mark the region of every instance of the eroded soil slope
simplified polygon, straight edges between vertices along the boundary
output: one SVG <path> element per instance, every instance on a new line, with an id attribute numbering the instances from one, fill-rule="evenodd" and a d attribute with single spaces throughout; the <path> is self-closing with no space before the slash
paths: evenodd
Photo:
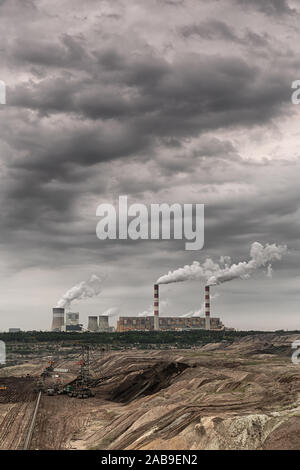
<path id="1" fill-rule="evenodd" d="M 232 344 L 222 343 L 208 345 L 198 349 L 166 351 L 130 351 L 107 354 L 94 364 L 93 379 L 95 397 L 85 400 L 65 396 L 43 397 L 33 440 L 33 448 L 40 449 L 253 449 L 300 449 L 300 366 L 291 363 L 291 342 L 298 338 L 292 335 L 283 337 L 267 334 L 236 341 Z"/>

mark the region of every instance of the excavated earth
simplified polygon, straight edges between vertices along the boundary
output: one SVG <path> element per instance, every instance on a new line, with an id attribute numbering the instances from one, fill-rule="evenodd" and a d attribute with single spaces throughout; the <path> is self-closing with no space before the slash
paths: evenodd
<path id="1" fill-rule="evenodd" d="M 279 449 L 300 450 L 300 366 L 291 362 L 292 342 L 300 339 L 300 335 L 286 335 L 266 334 L 246 337 L 231 344 L 223 342 L 189 350 L 147 351 L 132 350 L 110 353 L 93 362 L 93 389 L 96 397 L 84 400 L 62 396 L 43 396 L 32 441 L 32 449 L 153 449 L 157 450 L 208 449 Z M 7 377 L 9 370 L 4 368 L 6 377 L 0 380 L 0 386 L 6 381 L 11 384 L 9 392 L 0 392 L 0 448 L 19 448 L 22 442 L 16 435 L 22 433 L 27 415 L 34 404 L 31 380 L 21 378 L 22 367 L 13 368 L 15 378 Z M 41 364 L 31 368 L 32 374 L 38 375 L 45 365 Z"/>
<path id="2" fill-rule="evenodd" d="M 26 431 L 27 424 L 32 414 L 34 407 L 34 402 L 36 395 L 34 388 L 35 382 L 33 378 L 11 377 L 0 378 L 0 449 L 16 449 L 21 448 L 24 443 L 24 434 Z"/>

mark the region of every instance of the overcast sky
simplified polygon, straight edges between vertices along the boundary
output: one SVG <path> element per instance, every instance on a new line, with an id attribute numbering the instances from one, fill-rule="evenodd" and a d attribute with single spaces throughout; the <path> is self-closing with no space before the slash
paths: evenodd
<path id="1" fill-rule="evenodd" d="M 97 315 L 112 307 L 119 307 L 123 315 L 135 315 L 149 308 L 152 303 L 154 281 L 169 270 L 210 257 L 231 256 L 233 261 L 248 260 L 251 242 L 288 244 L 289 254 L 275 265 L 273 279 L 268 279 L 262 271 L 247 281 L 236 280 L 211 290 L 220 295 L 212 301 L 212 315 L 218 315 L 228 327 L 258 329 L 299 328 L 300 289 L 299 192 L 300 161 L 299 156 L 300 107 L 291 103 L 291 82 L 300 78 L 299 8 L 293 0 L 114 0 L 0 0 L 1 77 L 7 84 L 7 105 L 0 105 L 0 198 L 1 202 L 0 271 L 0 328 L 50 329 L 51 309 L 66 290 L 94 274 L 106 274 L 101 296 L 72 305 L 84 322 L 88 314 Z M 201 251 L 185 251 L 182 241 L 104 242 L 96 238 L 96 206 L 101 203 L 116 201 L 119 195 L 128 195 L 130 202 L 159 203 L 205 203 L 205 245 Z M 203 286 L 196 282 L 162 285 L 163 315 L 180 315 L 200 308 L 203 298 Z"/>

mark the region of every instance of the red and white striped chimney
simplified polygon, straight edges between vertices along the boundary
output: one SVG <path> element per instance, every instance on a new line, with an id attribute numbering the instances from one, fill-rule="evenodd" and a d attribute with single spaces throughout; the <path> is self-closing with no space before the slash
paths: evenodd
<path id="1" fill-rule="evenodd" d="M 210 286 L 208 285 L 206 286 L 205 287 L 205 328 L 206 330 L 210 330 Z"/>
<path id="2" fill-rule="evenodd" d="M 154 330 L 159 330 L 159 286 L 158 284 L 154 284 Z"/>

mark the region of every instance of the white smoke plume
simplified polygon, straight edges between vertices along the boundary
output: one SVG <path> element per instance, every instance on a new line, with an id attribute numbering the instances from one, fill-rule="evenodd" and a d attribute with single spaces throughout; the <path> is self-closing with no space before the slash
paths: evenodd
<path id="1" fill-rule="evenodd" d="M 189 311 L 189 312 L 179 316 L 182 318 L 191 317 L 200 317 L 198 316 L 204 315 L 205 307 L 205 301 L 203 301 L 203 302 L 200 309 L 195 311 Z M 216 293 L 210 296 L 210 300 L 212 300 L 220 296 L 218 295 L 220 294 Z"/>
<path id="2" fill-rule="evenodd" d="M 141 317 L 153 316 L 154 312 L 153 311 L 153 305 L 150 305 L 147 309 L 142 312 L 138 313 L 138 316 Z M 160 306 L 159 304 L 160 312 L 161 313 L 163 313 L 170 302 L 167 300 L 160 300 Z"/>
<path id="3" fill-rule="evenodd" d="M 139 313 L 138 314 L 139 317 L 145 317 L 153 315 L 153 307 L 151 306 L 150 305 L 147 309 Z"/>
<path id="4" fill-rule="evenodd" d="M 87 298 L 91 298 L 98 295 L 102 289 L 101 285 L 102 285 L 103 278 L 99 278 L 99 277 L 93 274 L 88 281 L 84 281 L 74 286 L 66 292 L 58 302 L 56 307 L 62 308 L 66 308 L 66 309 L 70 308 L 71 303 L 75 300 L 81 300 Z"/>
<path id="5" fill-rule="evenodd" d="M 120 313 L 120 309 L 117 307 L 112 307 L 108 309 L 105 312 L 100 315 L 101 316 L 106 316 L 110 317 L 118 315 Z"/>
<path id="6" fill-rule="evenodd" d="M 203 307 L 201 307 L 201 309 L 197 311 L 193 311 L 193 310 L 186 313 L 182 315 L 180 315 L 181 318 L 194 317 L 198 317 L 202 315 L 204 311 Z"/>
<path id="7" fill-rule="evenodd" d="M 282 256 L 287 252 L 287 245 L 266 244 L 265 246 L 255 241 L 251 246 L 250 253 L 250 260 L 241 262 L 237 264 L 231 264 L 230 258 L 226 257 L 222 257 L 219 265 L 208 257 L 202 265 L 195 260 L 191 265 L 187 265 L 181 268 L 171 271 L 167 274 L 160 277 L 156 282 L 158 284 L 166 284 L 176 282 L 181 282 L 189 280 L 199 280 L 205 282 L 206 285 L 216 285 L 233 280 L 238 278 L 243 279 L 247 279 L 259 268 L 267 266 L 267 272 L 270 277 L 272 270 L 271 262 L 281 260 Z"/>

